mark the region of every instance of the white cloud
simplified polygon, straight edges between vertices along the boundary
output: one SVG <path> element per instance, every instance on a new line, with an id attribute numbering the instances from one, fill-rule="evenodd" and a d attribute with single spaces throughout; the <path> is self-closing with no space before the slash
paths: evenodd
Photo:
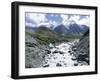
<path id="1" fill-rule="evenodd" d="M 83 17 L 85 18 L 80 19 L 80 15 L 74 15 L 70 17 L 69 20 L 69 21 L 73 21 L 78 24 L 80 25 L 84 25 L 89 26 L 89 20 L 90 22 L 89 17 L 90 16 Z"/>
<path id="2" fill-rule="evenodd" d="M 55 21 L 50 20 L 49 23 L 55 27 L 59 24 Z"/>
<path id="3" fill-rule="evenodd" d="M 78 22 L 80 18 L 80 16 L 78 15 L 74 15 L 70 17 L 69 21 L 71 21 Z"/>
<path id="4" fill-rule="evenodd" d="M 85 25 L 89 27 L 90 23 L 90 21 L 89 17 L 84 17 L 86 18 L 82 18 L 79 22 L 76 22 L 81 25 Z"/>
<path id="5" fill-rule="evenodd" d="M 35 23 L 37 25 L 48 20 L 47 19 L 46 16 L 45 16 L 46 14 L 41 14 L 41 13 L 26 13 L 26 19 L 27 19 L 31 21 L 31 23 Z M 30 22 L 29 23 L 30 23 Z"/>
<path id="6" fill-rule="evenodd" d="M 59 25 L 56 21 L 50 20 L 48 22 L 44 22 L 40 23 L 37 25 L 38 27 L 42 25 L 43 25 L 49 28 L 51 27 L 55 28 L 58 24 Z"/>
<path id="7" fill-rule="evenodd" d="M 32 23 L 27 22 L 29 23 L 27 23 L 26 21 L 25 26 L 34 27 L 36 27 L 36 25 Z"/>
<path id="8" fill-rule="evenodd" d="M 67 24 L 68 20 L 68 15 L 60 15 L 62 19 L 62 24 L 65 25 Z"/>
<path id="9" fill-rule="evenodd" d="M 51 26 L 50 23 L 46 22 L 41 22 L 43 23 L 40 23 L 36 26 L 38 27 L 42 25 L 43 25 L 49 28 Z"/>

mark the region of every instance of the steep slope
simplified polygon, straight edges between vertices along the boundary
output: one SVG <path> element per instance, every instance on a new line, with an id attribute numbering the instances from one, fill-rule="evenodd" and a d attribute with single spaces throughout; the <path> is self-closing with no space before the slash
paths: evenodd
<path id="1" fill-rule="evenodd" d="M 63 25 L 62 24 L 58 26 L 53 30 L 56 32 L 61 35 L 65 35 L 70 33 L 69 32 L 67 28 Z"/>
<path id="2" fill-rule="evenodd" d="M 82 31 L 80 27 L 80 26 L 75 23 L 74 24 L 70 24 L 69 29 L 70 32 L 74 35 L 81 35 L 82 33 L 81 34 Z"/>
<path id="3" fill-rule="evenodd" d="M 89 42 L 89 30 L 86 32 L 85 33 L 79 41 L 80 42 L 76 44 L 78 45 L 73 46 L 72 50 L 73 48 L 73 52 L 75 56 L 76 57 L 78 62 L 82 65 L 89 65 L 89 45 L 90 47 Z"/>

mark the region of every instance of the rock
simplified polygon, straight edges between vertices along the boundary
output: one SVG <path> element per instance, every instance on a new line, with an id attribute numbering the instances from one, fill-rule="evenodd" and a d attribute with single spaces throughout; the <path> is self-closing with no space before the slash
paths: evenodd
<path id="1" fill-rule="evenodd" d="M 68 53 L 71 53 L 71 51 L 68 51 Z"/>
<path id="2" fill-rule="evenodd" d="M 73 48 L 73 51 L 76 51 L 77 49 L 78 48 Z"/>
<path id="3" fill-rule="evenodd" d="M 49 50 L 45 50 L 47 54 L 50 54 L 52 52 Z"/>
<path id="4" fill-rule="evenodd" d="M 52 53 L 55 54 L 53 53 L 58 53 L 60 52 L 56 50 Z"/>
<path id="5" fill-rule="evenodd" d="M 57 63 L 56 66 L 58 66 L 58 67 L 63 65 L 59 64 L 61 63 Z"/>
<path id="6" fill-rule="evenodd" d="M 89 57 L 89 50 L 90 52 L 89 47 L 90 46 L 89 43 L 90 45 L 89 40 L 89 30 L 87 31 L 86 32 L 81 38 L 77 44 L 72 47 L 73 55 L 76 56 L 77 60 L 77 62 L 81 65 L 85 65 L 88 64 L 89 66 L 89 60 L 90 62 Z M 81 61 L 81 64 L 80 63 Z M 84 63 L 85 62 L 87 63 Z"/>
<path id="7" fill-rule="evenodd" d="M 76 57 L 74 57 L 70 58 L 74 61 L 77 60 Z"/>
<path id="8" fill-rule="evenodd" d="M 74 66 L 78 66 L 77 62 L 76 64 L 75 62 Z"/>
<path id="9" fill-rule="evenodd" d="M 53 53 L 53 54 L 56 53 L 64 54 L 64 52 L 55 50 Z"/>
<path id="10" fill-rule="evenodd" d="M 79 60 L 77 61 L 86 61 L 87 56 L 85 55 L 79 55 L 77 59 Z"/>
<path id="11" fill-rule="evenodd" d="M 64 54 L 64 52 L 59 51 L 60 54 Z"/>
<path id="12" fill-rule="evenodd" d="M 42 66 L 44 67 L 49 67 L 49 64 L 45 65 Z"/>
<path id="13" fill-rule="evenodd" d="M 49 46 L 51 48 L 55 47 L 53 45 L 53 44 L 50 43 Z"/>

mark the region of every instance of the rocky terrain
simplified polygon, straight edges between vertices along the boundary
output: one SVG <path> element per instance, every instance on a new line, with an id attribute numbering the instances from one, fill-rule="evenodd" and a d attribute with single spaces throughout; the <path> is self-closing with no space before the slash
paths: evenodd
<path id="1" fill-rule="evenodd" d="M 74 39 L 65 35 L 64 36 L 60 35 L 56 32 L 49 29 L 45 27 L 41 27 L 39 28 L 34 31 L 29 32 L 31 31 L 30 30 L 25 32 L 25 67 L 28 68 L 32 68 L 49 67 L 58 67 L 62 66 L 66 67 L 71 66 L 76 66 L 89 65 L 89 31 L 85 32 L 86 33 L 82 36 L 80 36 L 82 37 L 78 36 L 79 37 L 81 38 L 74 37 Z"/>
<path id="2" fill-rule="evenodd" d="M 78 63 L 80 63 L 82 65 L 89 65 L 89 45 L 90 47 L 89 42 L 89 30 L 85 32 L 85 33 L 81 38 L 77 44 L 72 47 L 73 52 L 72 52 L 77 59 Z"/>

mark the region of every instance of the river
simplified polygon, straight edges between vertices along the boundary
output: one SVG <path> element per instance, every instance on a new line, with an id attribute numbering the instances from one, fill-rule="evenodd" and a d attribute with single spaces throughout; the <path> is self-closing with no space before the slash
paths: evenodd
<path id="1" fill-rule="evenodd" d="M 65 42 L 55 46 L 54 45 L 50 43 L 49 45 L 50 49 L 49 50 L 49 55 L 48 53 L 45 57 L 45 59 L 43 63 L 43 67 L 58 67 L 62 66 L 63 67 L 76 66 L 78 65 L 77 61 L 75 57 L 71 52 L 72 50 L 72 46 L 78 42 L 78 40 L 74 40 L 76 41 L 66 42 L 65 44 Z"/>

